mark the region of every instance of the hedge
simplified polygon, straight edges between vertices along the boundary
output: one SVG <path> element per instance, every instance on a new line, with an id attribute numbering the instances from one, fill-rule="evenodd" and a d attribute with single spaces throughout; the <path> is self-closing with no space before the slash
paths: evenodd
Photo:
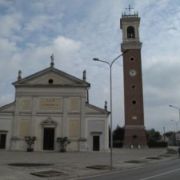
<path id="1" fill-rule="evenodd" d="M 161 141 L 152 141 L 152 140 L 148 142 L 148 147 L 153 148 L 155 148 L 164 147 L 164 148 L 168 146 L 167 142 Z"/>

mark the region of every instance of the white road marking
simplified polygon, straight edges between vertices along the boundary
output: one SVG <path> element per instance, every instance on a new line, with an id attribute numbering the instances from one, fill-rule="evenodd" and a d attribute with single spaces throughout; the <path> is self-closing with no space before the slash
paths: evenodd
<path id="1" fill-rule="evenodd" d="M 177 169 L 176 169 L 162 173 L 152 176 L 140 179 L 138 180 L 147 180 L 151 179 L 162 176 L 173 173 L 173 172 L 180 171 L 180 168 L 179 168 Z"/>

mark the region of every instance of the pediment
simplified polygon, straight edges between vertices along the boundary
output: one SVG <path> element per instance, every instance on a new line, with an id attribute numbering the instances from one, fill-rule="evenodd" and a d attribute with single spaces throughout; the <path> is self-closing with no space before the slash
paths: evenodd
<path id="1" fill-rule="evenodd" d="M 56 122 L 50 117 L 49 117 L 40 124 L 43 126 L 52 126 L 56 127 L 57 126 L 57 122 Z"/>
<path id="2" fill-rule="evenodd" d="M 38 84 L 39 85 L 47 85 L 53 83 L 51 84 L 58 85 L 72 84 L 74 85 L 77 83 L 65 77 L 61 76 L 56 73 L 52 72 L 48 72 L 35 78 L 29 80 L 23 83 L 25 84 L 29 84 L 34 85 Z"/>
<path id="3" fill-rule="evenodd" d="M 86 113 L 89 114 L 107 114 L 110 113 L 106 110 L 98 107 L 90 104 L 86 104 Z"/>
<path id="4" fill-rule="evenodd" d="M 17 81 L 13 83 L 15 86 L 20 85 L 28 86 L 45 85 L 52 85 L 69 86 L 81 86 L 88 87 L 91 85 L 85 81 L 84 81 L 73 76 L 57 69 L 53 68 L 48 68 L 46 69 L 45 69 L 32 75 Z"/>
<path id="5" fill-rule="evenodd" d="M 9 104 L 8 104 L 0 107 L 0 112 L 13 112 L 15 107 L 15 103 L 14 102 Z"/>

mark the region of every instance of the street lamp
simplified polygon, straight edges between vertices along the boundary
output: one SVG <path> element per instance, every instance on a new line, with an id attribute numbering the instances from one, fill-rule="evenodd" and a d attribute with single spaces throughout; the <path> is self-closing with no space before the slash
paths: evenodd
<path id="1" fill-rule="evenodd" d="M 102 60 L 101 60 L 98 58 L 93 58 L 94 62 L 95 61 L 101 62 L 107 64 L 110 70 L 109 78 L 110 84 L 110 113 L 111 111 L 110 116 L 110 167 L 112 171 L 113 162 L 112 155 L 113 142 L 112 127 L 113 126 L 112 119 L 112 65 L 125 53 L 127 52 L 125 50 L 123 53 L 119 55 L 110 62 Z"/>
<path id="2" fill-rule="evenodd" d="M 179 123 L 180 121 L 180 108 L 176 106 L 172 105 L 169 105 L 169 107 L 173 108 L 177 110 L 178 110 L 179 114 Z M 176 144 L 177 146 L 177 140 L 176 135 L 175 133 L 175 138 Z M 176 131 L 177 129 L 177 121 L 176 123 Z"/>
<path id="3" fill-rule="evenodd" d="M 174 125 L 174 131 L 177 132 L 177 130 L 178 122 L 174 120 L 169 120 L 174 123 L 173 127 Z"/>
<path id="4" fill-rule="evenodd" d="M 178 125 L 177 121 L 173 120 L 170 121 L 175 123 L 174 126 L 174 138 L 173 138 L 175 142 L 175 145 L 177 145 L 177 140 L 176 136 L 177 130 L 177 123 Z"/>
<path id="5" fill-rule="evenodd" d="M 169 107 L 173 108 L 177 110 L 178 110 L 179 114 L 179 123 L 180 121 L 180 108 L 176 106 L 172 105 L 169 105 Z"/>

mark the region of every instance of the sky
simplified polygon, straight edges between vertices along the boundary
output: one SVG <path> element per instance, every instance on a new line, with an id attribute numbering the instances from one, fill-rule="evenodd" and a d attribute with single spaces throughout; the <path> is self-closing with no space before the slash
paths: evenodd
<path id="1" fill-rule="evenodd" d="M 171 104 L 180 107 L 180 23 L 180 0 L 76 0 L 0 0 L 0 106 L 14 101 L 15 90 L 11 83 L 17 80 L 18 70 L 22 70 L 22 76 L 25 77 L 45 68 L 49 67 L 51 54 L 54 53 L 55 63 L 55 67 L 79 78 L 82 78 L 82 73 L 86 68 L 87 74 L 87 81 L 92 84 L 89 92 L 90 98 L 90 103 L 103 108 L 105 99 L 109 102 L 109 70 L 107 66 L 91 60 L 96 57 L 110 62 L 121 53 L 120 46 L 122 42 L 122 33 L 120 29 L 120 19 L 123 13 L 130 4 L 138 13 L 141 18 L 140 29 L 140 39 L 143 44 L 141 52 L 142 56 L 143 85 L 145 125 L 146 129 L 154 128 L 162 132 L 164 127 L 165 131 L 176 130 L 180 130 L 180 123 L 178 110 L 168 106 Z M 117 125 L 124 126 L 123 70 L 121 57 L 113 66 L 113 127 Z"/>

